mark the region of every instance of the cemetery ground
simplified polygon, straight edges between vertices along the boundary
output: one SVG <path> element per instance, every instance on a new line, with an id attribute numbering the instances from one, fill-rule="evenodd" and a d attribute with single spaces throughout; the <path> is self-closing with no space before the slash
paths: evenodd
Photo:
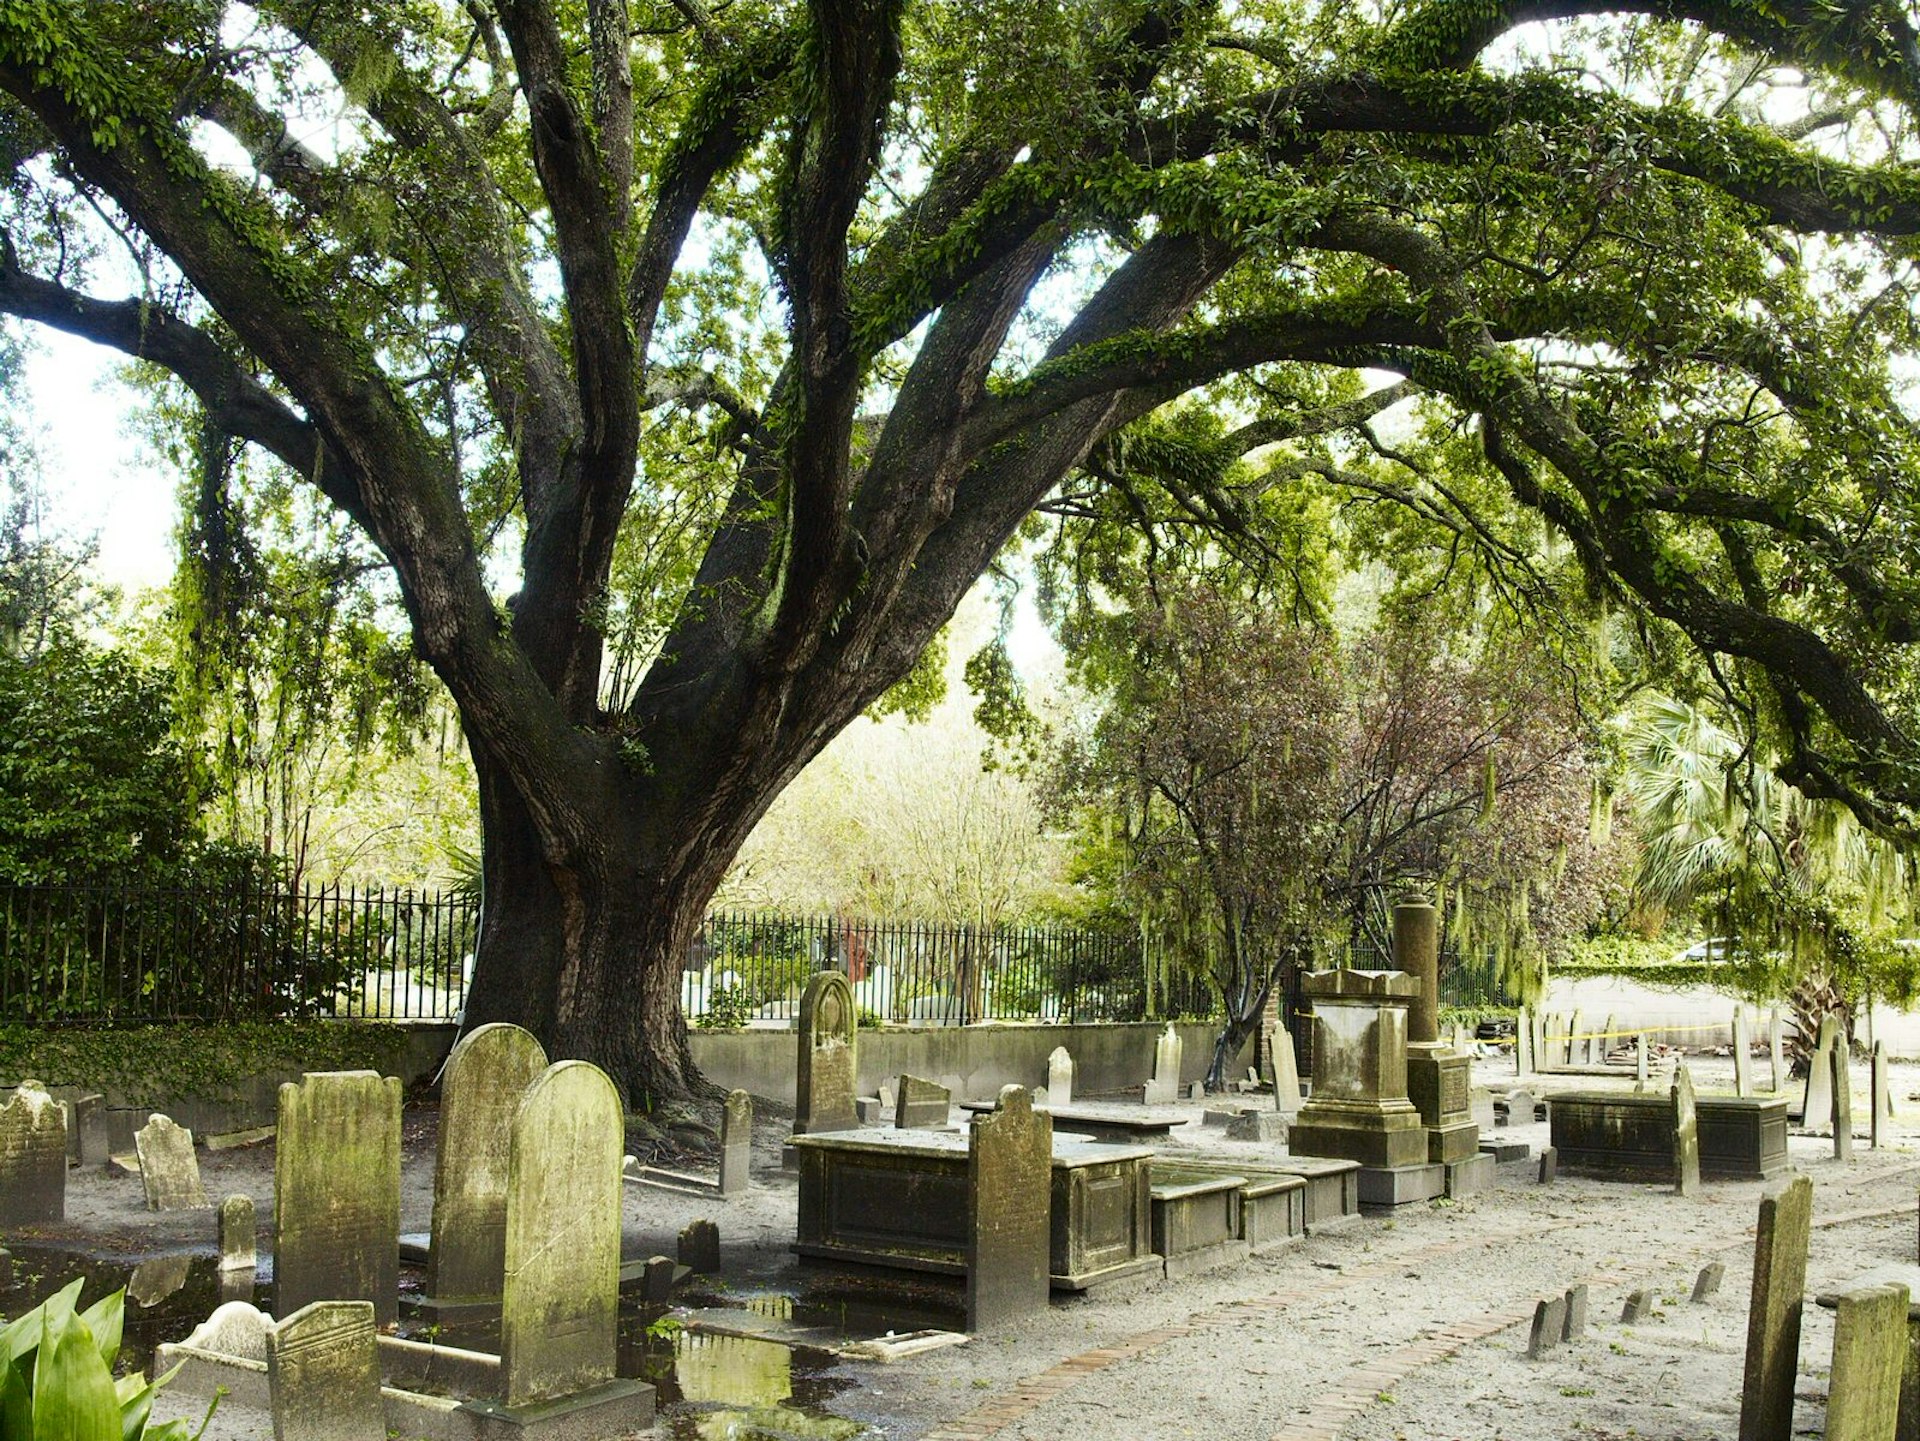
<path id="1" fill-rule="evenodd" d="M 692 1324 L 679 1340 L 657 1326 L 653 1380 L 665 1382 L 656 1435 L 679 1437 L 885 1436 L 930 1441 L 1073 1437 L 1104 1426 L 1146 1437 L 1348 1438 L 1732 1438 L 1737 1432 L 1753 1231 L 1760 1196 L 1780 1183 L 1710 1182 L 1697 1200 L 1660 1187 L 1562 1175 L 1539 1185 L 1536 1158 L 1500 1166 L 1496 1188 L 1455 1202 L 1423 1202 L 1187 1279 L 1054 1304 L 1047 1312 L 964 1344 L 883 1364 L 805 1347 L 773 1367 L 743 1351 L 732 1394 L 710 1366 L 676 1386 L 671 1350 L 714 1321 L 801 1319 L 808 1295 L 836 1294 L 848 1339 L 940 1323 L 911 1303 L 865 1310 L 842 1294 L 816 1290 L 825 1273 L 801 1269 L 792 1257 L 797 1192 L 779 1145 L 791 1125 L 779 1108 L 762 1101 L 756 1128 L 754 1188 L 742 1197 L 710 1198 L 629 1184 L 624 1190 L 625 1254 L 673 1254 L 678 1232 L 704 1216 L 720 1225 L 723 1271 L 716 1283 L 682 1282 L 669 1307 L 639 1311 L 630 1331 L 665 1313 Z M 129 1309 L 129 1342 L 136 1348 L 179 1337 L 220 1298 L 211 1277 L 214 1213 L 148 1213 L 139 1180 L 90 1167 L 70 1174 L 66 1223 L 7 1238 L 15 1253 L 15 1290 L 0 1291 L 0 1310 L 11 1311 L 81 1258 L 103 1281 L 137 1262 L 192 1255 L 202 1285 Z M 1862 1139 L 1851 1166 L 1833 1160 L 1830 1140 L 1795 1134 L 1791 1162 L 1816 1182 L 1808 1295 L 1823 1293 L 1872 1266 L 1916 1259 L 1915 1187 L 1920 1187 L 1920 1067 L 1898 1066 L 1892 1144 L 1870 1151 Z M 436 1110 L 411 1104 L 404 1114 L 403 1229 L 425 1231 L 431 1207 Z M 273 1148 L 201 1154 L 208 1196 L 251 1195 L 270 1238 Z M 1822 1432 L 1832 1315 L 1809 1302 L 1803 1317 L 1796 1432 Z M 1529 1361 L 1525 1352 L 1535 1301 L 1583 1282 L 1590 1289 L 1586 1334 Z M 1195 1122 L 1176 1130 L 1177 1146 L 1244 1158 L 1262 1149 Z M 273 1434 L 265 1415 L 227 1405 L 207 1432 L 209 1441 Z M 1706 1059 L 1693 1063 L 1702 1090 L 1731 1089 L 1731 1063 Z M 1724 1263 L 1721 1291 L 1698 1303 L 1689 1298 L 1703 1266 Z M 1653 1312 L 1633 1325 L 1619 1321 L 1625 1296 L 1650 1289 Z M 1548 1142 L 1543 1121 L 1500 1129 L 1535 1152 Z M 1505 1088 L 1510 1067 L 1490 1059 L 1476 1066 L 1476 1083 Z M 185 1395 L 166 1398 L 158 1414 L 199 1417 L 205 1404 Z"/>

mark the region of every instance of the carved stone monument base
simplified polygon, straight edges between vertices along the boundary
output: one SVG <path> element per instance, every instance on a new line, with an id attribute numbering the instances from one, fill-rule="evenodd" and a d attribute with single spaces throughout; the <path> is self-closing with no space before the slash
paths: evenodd
<path id="1" fill-rule="evenodd" d="M 551 1401 L 510 1408 L 496 1401 L 477 1400 L 464 1403 L 459 1409 L 472 1417 L 476 1435 L 521 1441 L 599 1441 L 649 1429 L 654 1419 L 654 1390 L 649 1384 L 628 1380 L 615 1380 L 586 1392 Z"/>
<path id="2" fill-rule="evenodd" d="M 1477 1151 L 1473 1156 L 1461 1161 L 1444 1165 L 1446 1180 L 1445 1195 L 1454 1198 L 1491 1189 L 1497 1179 L 1497 1162 L 1494 1155 Z"/>
<path id="3" fill-rule="evenodd" d="M 1422 1163 L 1388 1168 L 1363 1167 L 1359 1173 L 1359 1193 L 1362 1206 L 1366 1208 L 1391 1207 L 1435 1199 L 1446 1193 L 1446 1166 Z"/>
<path id="4" fill-rule="evenodd" d="M 1428 1130 L 1428 1161 L 1451 1165 L 1471 1158 L 1478 1149 L 1479 1128 L 1471 1113 L 1471 1059 L 1453 1052 L 1440 1043 L 1411 1043 L 1407 1054 L 1407 1092 Z"/>
<path id="5" fill-rule="evenodd" d="M 1295 1155 L 1329 1157 L 1357 1161 L 1364 1167 L 1393 1168 L 1425 1164 L 1428 1150 L 1427 1131 L 1412 1103 L 1404 1099 L 1376 1101 L 1317 1099 L 1308 1102 L 1289 1131 L 1288 1150 Z"/>

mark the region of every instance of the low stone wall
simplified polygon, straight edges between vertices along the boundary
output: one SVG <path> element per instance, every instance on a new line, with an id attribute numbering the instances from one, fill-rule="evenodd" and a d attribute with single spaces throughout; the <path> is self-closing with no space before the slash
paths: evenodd
<path id="1" fill-rule="evenodd" d="M 857 1087 L 865 1095 L 907 1073 L 940 1082 L 958 1099 L 991 1100 L 1005 1084 L 1045 1085 L 1049 1054 L 1064 1045 L 1074 1059 L 1076 1097 L 1141 1087 L 1153 1072 L 1155 1042 L 1166 1023 L 1112 1023 L 1093 1025 L 1000 1025 L 862 1030 L 857 1035 Z M 694 1030 L 690 1036 L 693 1058 L 709 1081 L 792 1104 L 797 1044 L 793 1030 L 750 1029 L 732 1032 Z M 1176 1023 L 1182 1042 L 1181 1083 L 1204 1080 L 1217 1031 L 1206 1023 Z M 1242 1075 L 1251 1063 L 1251 1041 L 1234 1063 L 1231 1074 Z"/>

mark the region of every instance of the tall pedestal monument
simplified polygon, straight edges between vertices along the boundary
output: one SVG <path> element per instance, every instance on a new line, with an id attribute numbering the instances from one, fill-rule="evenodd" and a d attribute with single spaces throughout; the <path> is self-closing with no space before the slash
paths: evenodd
<path id="1" fill-rule="evenodd" d="M 1439 924 L 1437 910 L 1422 897 L 1412 897 L 1396 906 L 1393 913 L 1394 956 L 1398 969 L 1417 980 L 1420 988 L 1410 1007 L 1407 1058 L 1407 1092 L 1427 1129 L 1427 1160 L 1449 1167 L 1448 1194 L 1489 1185 L 1493 1179 L 1480 1173 L 1491 1168 L 1479 1162 L 1479 1128 L 1471 1115 L 1471 1059 L 1440 1041 L 1438 987 Z"/>

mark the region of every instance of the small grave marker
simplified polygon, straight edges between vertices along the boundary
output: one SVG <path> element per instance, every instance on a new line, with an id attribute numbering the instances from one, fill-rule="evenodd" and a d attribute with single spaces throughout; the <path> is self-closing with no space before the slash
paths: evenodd
<path id="1" fill-rule="evenodd" d="M 257 1264 L 255 1206 L 251 1195 L 236 1193 L 225 1198 L 219 1207 L 218 1222 L 220 1257 L 218 1268 L 222 1271 L 252 1270 Z"/>
<path id="2" fill-rule="evenodd" d="M 1569 1342 L 1581 1339 L 1585 1333 L 1588 1321 L 1589 1291 L 1587 1284 L 1578 1282 L 1565 1293 L 1565 1310 L 1562 1339 Z"/>
<path id="3" fill-rule="evenodd" d="M 1074 1076 L 1074 1064 L 1071 1055 L 1063 1045 L 1055 1048 L 1049 1055 L 1046 1087 L 1050 1105 L 1064 1107 L 1072 1104 Z"/>
<path id="4" fill-rule="evenodd" d="M 1624 1303 L 1620 1320 L 1622 1324 L 1632 1324 L 1643 1320 L 1651 1314 L 1653 1302 L 1652 1292 L 1647 1289 L 1637 1289 L 1629 1294 Z"/>
<path id="5" fill-rule="evenodd" d="M 1530 1359 L 1540 1359 L 1562 1340 L 1565 1328 L 1567 1298 L 1563 1295 L 1541 1300 L 1537 1303 L 1526 1352 Z"/>
<path id="6" fill-rule="evenodd" d="M 1690 1298 L 1693 1303 L 1704 1302 L 1719 1292 L 1724 1279 L 1725 1271 L 1724 1263 L 1715 1261 L 1704 1266 L 1698 1274 Z"/>
<path id="7" fill-rule="evenodd" d="M 169 1117 L 152 1113 L 147 1124 L 134 1134 L 148 1211 L 160 1212 L 206 1208 L 208 1203 L 193 1147 L 193 1132 L 175 1124 Z"/>
<path id="8" fill-rule="evenodd" d="M 680 1233 L 677 1246 L 679 1262 L 696 1275 L 718 1275 L 721 1269 L 720 1240 L 717 1224 L 710 1219 L 698 1219 L 688 1224 Z"/>
<path id="9" fill-rule="evenodd" d="M 1557 1148 L 1549 1145 L 1542 1148 L 1539 1158 L 1538 1180 L 1540 1184 L 1550 1184 L 1557 1179 Z"/>
<path id="10" fill-rule="evenodd" d="M 920 1129 L 946 1125 L 952 1100 L 948 1089 L 933 1081 L 902 1073 L 899 1079 L 899 1096 L 895 1117 L 896 1128 Z"/>
<path id="11" fill-rule="evenodd" d="M 1688 1068 L 1683 1061 L 1676 1065 L 1670 1096 L 1673 1137 L 1674 1189 L 1676 1194 L 1685 1197 L 1697 1196 L 1700 1190 L 1698 1119 L 1693 1085 Z"/>
<path id="12" fill-rule="evenodd" d="M 750 1185 L 753 1110 L 752 1097 L 746 1090 L 737 1089 L 730 1092 L 724 1104 L 720 1132 L 721 1155 L 719 1181 L 719 1191 L 722 1196 L 732 1196 L 746 1191 Z"/>
<path id="13" fill-rule="evenodd" d="M 317 1301 L 298 1310 L 266 1331 L 265 1350 L 275 1441 L 386 1441 L 387 1431 L 381 1394 L 374 1305 L 366 1301 Z"/>

